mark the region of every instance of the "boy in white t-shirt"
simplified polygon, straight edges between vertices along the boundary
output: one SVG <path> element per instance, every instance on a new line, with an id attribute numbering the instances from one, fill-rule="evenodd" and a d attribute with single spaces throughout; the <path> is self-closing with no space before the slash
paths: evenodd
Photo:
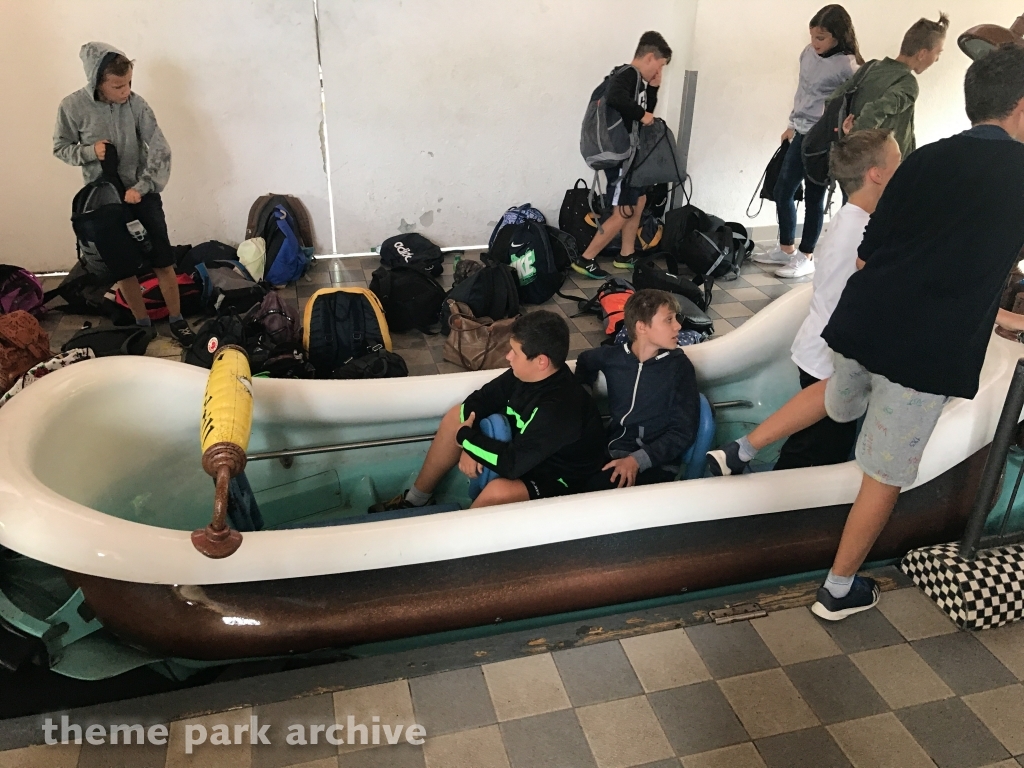
<path id="1" fill-rule="evenodd" d="M 870 129 L 852 133 L 834 146 L 831 156 L 831 172 L 850 199 L 831 221 L 828 233 L 817 250 L 813 292 L 809 314 L 799 330 L 791 349 L 792 357 L 799 369 L 801 389 L 833 376 L 833 354 L 821 335 L 839 301 L 847 280 L 858 270 L 858 248 L 869 220 L 886 186 L 900 164 L 901 152 L 890 131 Z M 784 443 L 775 470 L 843 463 L 848 460 L 856 441 L 857 422 L 839 423 L 827 417 L 793 435 Z M 731 474 L 725 467 L 727 446 L 708 453 L 708 464 L 713 475 Z"/>

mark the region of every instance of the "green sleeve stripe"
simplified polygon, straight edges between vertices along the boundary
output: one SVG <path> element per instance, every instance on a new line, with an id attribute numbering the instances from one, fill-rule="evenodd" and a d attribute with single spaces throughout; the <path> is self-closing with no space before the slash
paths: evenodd
<path id="1" fill-rule="evenodd" d="M 561 483 L 564 487 L 568 488 L 568 484 L 562 478 L 558 478 L 557 481 L 557 482 Z"/>
<path id="2" fill-rule="evenodd" d="M 472 444 L 469 440 L 465 440 L 462 445 L 463 449 L 472 455 L 496 466 L 498 462 L 498 456 L 495 454 L 487 451 Z"/>
<path id="3" fill-rule="evenodd" d="M 460 421 L 464 422 L 465 420 L 465 412 L 464 414 L 465 407 L 465 403 L 462 403 L 460 407 Z"/>

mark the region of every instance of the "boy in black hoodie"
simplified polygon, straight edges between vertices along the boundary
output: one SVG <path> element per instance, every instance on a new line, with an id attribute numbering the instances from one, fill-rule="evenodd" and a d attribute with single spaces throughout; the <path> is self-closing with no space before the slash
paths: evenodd
<path id="1" fill-rule="evenodd" d="M 694 367 L 676 341 L 681 326 L 677 318 L 678 306 L 671 294 L 660 290 L 644 289 L 633 294 L 624 305 L 624 321 L 630 340 L 628 344 L 600 347 L 579 353 L 575 374 L 578 382 L 591 387 L 601 372 L 605 375 L 612 418 L 607 435 L 607 453 L 611 459 L 591 481 L 589 491 L 669 481 L 676 474 L 661 467 L 676 463 L 695 438 L 699 420 L 699 394 Z"/>
<path id="2" fill-rule="evenodd" d="M 642 35 L 632 61 L 612 76 L 607 89 L 607 104 L 621 115 L 624 126 L 629 132 L 637 121 L 647 127 L 654 122 L 654 112 L 663 69 L 671 60 L 672 51 L 661 34 L 649 30 Z M 646 202 L 645 190 L 628 186 L 620 168 L 606 170 L 606 204 L 614 212 L 603 224 L 585 251 L 573 258 L 572 268 L 578 273 L 597 279 L 607 279 L 608 273 L 597 265 L 596 256 L 621 232 L 621 253 L 612 263 L 617 268 L 632 269 L 635 261 L 634 252 L 636 237 Z"/>
<path id="3" fill-rule="evenodd" d="M 370 509 L 371 513 L 427 505 L 437 484 L 456 465 L 467 477 L 476 478 L 487 466 L 500 476 L 487 484 L 471 506 L 480 507 L 557 496 L 584 491 L 588 480 L 601 465 L 604 428 L 596 407 L 588 393 L 574 380 L 565 363 L 569 347 L 569 331 L 564 319 L 550 311 L 538 310 L 518 318 L 512 328 L 511 350 L 507 357 L 511 368 L 483 386 L 445 414 L 412 489 Z M 485 435 L 476 425 L 492 414 L 507 416 L 512 432 L 511 442 L 502 442 Z"/>

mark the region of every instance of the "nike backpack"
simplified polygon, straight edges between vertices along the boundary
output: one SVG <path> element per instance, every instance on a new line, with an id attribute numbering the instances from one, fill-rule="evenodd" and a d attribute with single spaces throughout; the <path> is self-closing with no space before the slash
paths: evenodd
<path id="1" fill-rule="evenodd" d="M 549 232 L 558 233 L 559 231 L 533 221 L 501 228 L 488 257 L 498 263 L 508 265 L 514 269 L 518 283 L 518 294 L 520 302 L 526 304 L 542 304 L 558 292 L 564 282 L 570 267 L 571 249 L 575 251 L 575 241 L 564 233 L 559 233 L 557 247 L 553 246 Z"/>

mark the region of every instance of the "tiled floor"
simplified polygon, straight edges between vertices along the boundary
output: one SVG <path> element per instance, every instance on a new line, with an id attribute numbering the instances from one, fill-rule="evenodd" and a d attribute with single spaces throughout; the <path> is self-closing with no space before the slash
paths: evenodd
<path id="1" fill-rule="evenodd" d="M 721 282 L 715 286 L 709 314 L 714 321 L 715 334 L 719 336 L 730 332 L 795 285 L 811 278 L 781 280 L 772 275 L 773 268 L 763 269 L 753 261 L 742 266 L 740 278 L 730 282 Z M 333 286 L 350 286 L 367 287 L 373 271 L 380 264 L 376 257 L 358 257 L 349 259 L 320 259 L 305 278 L 281 290 L 285 298 L 294 301 L 302 308 L 317 289 Z M 406 361 L 410 375 L 426 375 L 461 371 L 458 367 L 443 360 L 444 335 L 430 336 L 415 332 L 393 335 L 394 348 Z M 565 316 L 570 324 L 570 359 L 574 359 L 578 351 L 597 346 L 606 338 L 598 319 L 593 315 L 571 318 L 577 308 L 575 302 L 557 296 L 540 306 Z M 103 321 L 53 311 L 40 321 L 51 336 L 51 347 L 56 350 L 87 320 L 96 325 Z M 179 360 L 182 351 L 169 335 L 166 324 L 157 323 L 158 336 L 150 345 L 146 355 Z M 561 292 L 571 295 L 592 297 L 601 282 L 571 272 Z M 454 257 L 448 253 L 439 283 L 446 289 L 451 288 Z M 613 268 L 610 261 L 602 260 L 602 265 L 613 275 L 628 277 L 630 272 Z M 48 290 L 60 283 L 58 278 L 48 278 L 43 285 Z M 479 254 L 470 254 L 465 258 L 476 258 Z M 528 312 L 536 307 L 524 307 Z"/>
<path id="2" fill-rule="evenodd" d="M 0 768 L 128 766 L 132 768 L 202 766 L 337 768 L 631 768 L 927 768 L 1020 768 L 1024 763 L 1024 623 L 976 634 L 959 631 L 918 589 L 906 588 L 884 593 L 879 608 L 835 624 L 818 621 L 806 607 L 789 608 L 749 622 L 697 625 L 549 652 L 360 688 L 327 692 L 275 704 L 229 711 L 186 721 L 207 726 L 247 724 L 251 715 L 272 726 L 267 735 L 273 746 L 198 746 L 192 755 L 183 754 L 186 722 L 171 723 L 167 747 L 83 746 L 34 747 L 0 753 Z M 347 725 L 351 715 L 355 722 L 426 727 L 425 744 L 388 746 L 312 744 L 291 747 L 284 742 L 291 724 Z"/>

